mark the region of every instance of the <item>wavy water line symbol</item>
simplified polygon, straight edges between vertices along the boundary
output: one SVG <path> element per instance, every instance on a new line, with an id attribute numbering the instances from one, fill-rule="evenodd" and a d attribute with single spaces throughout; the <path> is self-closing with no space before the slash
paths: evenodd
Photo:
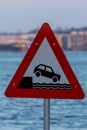
<path id="1" fill-rule="evenodd" d="M 66 83 L 62 84 L 58 84 L 60 83 L 55 84 L 51 83 L 33 83 L 32 86 L 32 88 L 37 89 L 57 89 L 61 90 L 59 89 L 68 90 L 72 90 L 71 86 L 69 85 L 71 84 L 64 84 Z"/>

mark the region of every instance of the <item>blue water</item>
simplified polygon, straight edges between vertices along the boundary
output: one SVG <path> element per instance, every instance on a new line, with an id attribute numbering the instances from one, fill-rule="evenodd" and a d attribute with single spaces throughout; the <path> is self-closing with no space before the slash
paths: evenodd
<path id="1" fill-rule="evenodd" d="M 19 65 L 25 54 L 25 53 L 2 52 L 1 52 L 0 53 L 0 130 L 43 130 L 43 110 L 44 110 L 43 106 L 44 100 L 42 99 L 21 99 L 9 98 L 5 97 L 4 92 L 16 70 Z M 75 100 L 61 100 L 57 99 L 53 100 L 53 99 L 50 100 L 51 104 L 50 109 L 51 109 L 50 116 L 50 130 L 87 130 L 87 52 L 65 52 L 65 54 L 67 57 L 79 81 L 85 93 L 86 97 L 82 100 L 77 101 Z"/>

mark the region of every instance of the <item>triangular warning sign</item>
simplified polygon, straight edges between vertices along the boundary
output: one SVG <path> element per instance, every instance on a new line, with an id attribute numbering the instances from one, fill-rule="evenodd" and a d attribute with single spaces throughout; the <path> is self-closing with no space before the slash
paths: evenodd
<path id="1" fill-rule="evenodd" d="M 23 60 L 15 74 L 6 90 L 5 95 L 8 97 L 12 97 L 31 98 L 50 98 L 69 99 L 80 99 L 84 98 L 84 94 L 79 83 L 74 74 L 63 52 L 55 36 L 48 23 L 44 23 L 40 29 L 33 42 Z"/>

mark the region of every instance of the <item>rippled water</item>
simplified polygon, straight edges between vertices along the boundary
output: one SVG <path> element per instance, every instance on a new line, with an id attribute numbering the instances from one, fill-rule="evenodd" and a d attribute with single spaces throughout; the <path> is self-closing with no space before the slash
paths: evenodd
<path id="1" fill-rule="evenodd" d="M 44 110 L 43 106 L 44 100 L 42 99 L 21 99 L 9 98 L 5 97 L 4 92 L 10 81 L 20 63 L 25 54 L 23 53 L 2 52 L 1 52 L 0 53 L 0 130 L 43 130 L 43 110 Z M 87 52 L 65 52 L 66 55 L 78 79 L 84 91 L 86 96 L 84 100 L 78 100 L 80 101 L 74 100 L 64 100 L 54 99 L 56 100 L 51 99 L 50 102 L 51 106 L 50 107 L 51 112 L 50 113 L 50 130 L 87 130 Z"/>

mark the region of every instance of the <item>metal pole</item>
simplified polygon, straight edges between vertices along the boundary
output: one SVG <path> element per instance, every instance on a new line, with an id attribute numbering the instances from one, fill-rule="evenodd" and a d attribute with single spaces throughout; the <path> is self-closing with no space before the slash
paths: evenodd
<path id="1" fill-rule="evenodd" d="M 50 130 L 50 99 L 44 99 L 44 130 Z"/>

